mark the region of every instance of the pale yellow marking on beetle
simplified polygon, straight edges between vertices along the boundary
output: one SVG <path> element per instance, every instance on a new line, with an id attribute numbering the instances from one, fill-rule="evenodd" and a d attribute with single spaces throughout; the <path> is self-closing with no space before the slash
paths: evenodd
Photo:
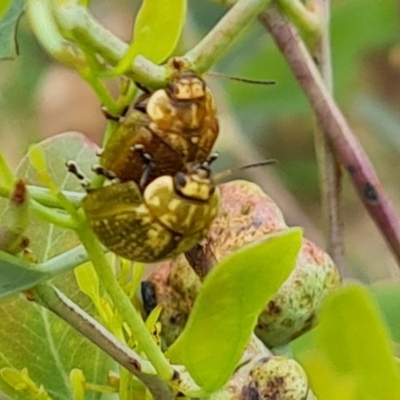
<path id="1" fill-rule="evenodd" d="M 159 196 L 153 196 L 147 199 L 147 203 L 153 206 L 158 207 L 161 205 L 161 200 Z"/>
<path id="2" fill-rule="evenodd" d="M 182 87 L 181 88 L 180 95 L 179 93 L 179 98 L 184 99 L 190 99 L 192 96 L 191 91 L 189 85 L 188 86 L 187 84 Z"/>
<path id="3" fill-rule="evenodd" d="M 175 212 L 181 204 L 181 201 L 177 199 L 172 199 L 168 204 L 168 210 L 172 212 Z"/>
<path id="4" fill-rule="evenodd" d="M 195 128 L 199 127 L 199 121 L 197 117 L 198 107 L 198 105 L 193 103 L 190 108 L 191 112 L 191 118 L 192 122 L 191 124 L 191 128 Z"/>
<path id="5" fill-rule="evenodd" d="M 168 97 L 164 90 L 160 89 L 153 93 L 147 105 L 147 109 L 146 109 L 149 116 L 154 120 L 160 120 L 164 119 L 165 115 L 165 110 L 162 109 L 158 104 L 160 101 L 163 105 L 164 103 L 169 101 Z"/>
<path id="6" fill-rule="evenodd" d="M 176 224 L 178 220 L 177 217 L 177 215 L 173 214 L 168 214 L 167 218 L 172 224 Z"/>
<path id="7" fill-rule="evenodd" d="M 204 96 L 205 94 L 203 83 L 201 81 L 197 80 L 196 82 L 193 82 L 192 87 L 192 98 L 200 98 Z"/>
<path id="8" fill-rule="evenodd" d="M 195 205 L 191 205 L 185 209 L 186 213 L 186 218 L 182 221 L 181 221 L 180 225 L 185 228 L 190 228 L 193 224 L 193 216 L 196 210 L 197 206 Z"/>
<path id="9" fill-rule="evenodd" d="M 152 219 L 150 216 L 145 216 L 147 217 L 143 217 L 141 220 L 141 225 L 144 226 L 145 226 L 151 223 Z"/>
<path id="10" fill-rule="evenodd" d="M 158 238 L 159 234 L 160 233 L 156 230 L 158 229 L 150 228 L 149 228 L 147 232 L 147 235 L 150 240 L 152 240 Z"/>

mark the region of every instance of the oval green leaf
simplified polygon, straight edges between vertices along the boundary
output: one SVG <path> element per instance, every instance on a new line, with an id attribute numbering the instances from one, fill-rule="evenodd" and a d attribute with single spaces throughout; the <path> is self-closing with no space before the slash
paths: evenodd
<path id="1" fill-rule="evenodd" d="M 329 297 L 321 311 L 319 319 L 320 323 L 316 332 L 316 338 L 317 348 L 323 352 L 333 365 L 338 373 L 344 376 L 351 376 L 357 382 L 358 398 L 367 399 L 400 399 L 400 375 L 394 356 L 389 335 L 382 320 L 376 305 L 366 289 L 360 286 L 353 285 L 345 288 Z"/>
<path id="2" fill-rule="evenodd" d="M 230 377 L 237 365 L 249 340 L 260 312 L 290 274 L 295 264 L 297 254 L 301 246 L 302 238 L 301 230 L 296 228 L 276 234 L 267 236 L 264 240 L 247 246 L 225 259 L 212 270 L 205 280 L 199 295 L 195 303 L 184 331 L 174 344 L 167 350 L 167 355 L 173 363 L 184 364 L 197 383 L 206 391 L 211 393 L 220 388 Z"/>
<path id="3" fill-rule="evenodd" d="M 141 8 L 138 13 L 135 23 L 134 30 L 133 39 L 127 53 L 119 63 L 115 70 L 116 73 L 123 73 L 131 64 L 137 55 L 141 55 L 156 63 L 160 63 L 166 59 L 174 50 L 180 38 L 185 20 L 186 12 L 186 0 L 144 0 Z"/>

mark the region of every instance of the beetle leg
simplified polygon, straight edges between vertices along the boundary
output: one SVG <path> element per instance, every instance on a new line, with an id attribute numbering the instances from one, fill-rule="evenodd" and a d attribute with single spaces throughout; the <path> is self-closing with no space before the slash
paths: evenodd
<path id="1" fill-rule="evenodd" d="M 208 167 L 215 161 L 219 158 L 219 153 L 217 152 L 215 152 L 211 154 L 202 165 L 205 167 Z"/>
<path id="2" fill-rule="evenodd" d="M 112 181 L 114 181 L 117 177 L 113 171 L 108 170 L 102 166 L 100 165 L 94 165 L 92 168 L 93 172 L 94 172 L 99 175 L 103 176 L 109 180 Z"/>
<path id="3" fill-rule="evenodd" d="M 157 306 L 157 297 L 156 293 L 155 286 L 151 281 L 146 281 L 146 280 L 141 282 L 141 292 L 143 304 L 144 309 L 146 313 L 146 315 L 149 315 L 153 309 Z"/>
<path id="4" fill-rule="evenodd" d="M 155 167 L 155 165 L 153 161 L 152 162 L 152 157 L 149 153 L 145 152 L 143 144 L 136 144 L 136 145 L 132 147 L 132 151 L 138 152 L 142 158 L 144 162 L 144 166 L 142 174 L 140 179 L 139 186 L 143 190 L 149 178 L 151 172 Z"/>
<path id="5" fill-rule="evenodd" d="M 77 164 L 73 161 L 69 159 L 66 163 L 67 170 L 74 175 L 79 179 L 83 188 L 86 189 L 88 188 L 91 182 L 90 181 L 79 168 Z"/>

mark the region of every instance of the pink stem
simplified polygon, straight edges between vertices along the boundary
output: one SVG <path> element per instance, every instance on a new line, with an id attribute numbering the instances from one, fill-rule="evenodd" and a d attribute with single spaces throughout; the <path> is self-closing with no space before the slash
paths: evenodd
<path id="1" fill-rule="evenodd" d="M 275 41 L 282 52 L 299 83 L 303 89 L 338 159 L 345 167 L 365 207 L 385 238 L 400 264 L 400 226 L 398 218 L 391 202 L 382 187 L 373 166 L 323 82 L 319 72 L 295 28 L 282 14 L 274 3 L 260 17 L 261 21 L 271 33 Z"/>

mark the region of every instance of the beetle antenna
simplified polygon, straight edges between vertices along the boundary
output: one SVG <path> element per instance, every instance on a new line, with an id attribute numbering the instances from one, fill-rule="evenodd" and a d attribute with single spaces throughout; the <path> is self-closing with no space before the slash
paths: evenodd
<path id="1" fill-rule="evenodd" d="M 277 160 L 273 159 L 268 159 L 270 160 L 265 160 L 245 165 L 237 168 L 229 169 L 214 174 L 214 179 L 216 182 L 220 182 L 225 179 L 232 175 L 241 171 L 262 166 L 270 165 L 278 163 L 277 162 Z"/>
<path id="2" fill-rule="evenodd" d="M 225 74 L 212 71 L 206 73 L 213 76 L 221 77 L 234 81 L 252 84 L 265 85 L 272 85 L 276 84 L 276 81 L 270 80 L 260 80 L 248 78 L 238 77 L 232 76 Z"/>

